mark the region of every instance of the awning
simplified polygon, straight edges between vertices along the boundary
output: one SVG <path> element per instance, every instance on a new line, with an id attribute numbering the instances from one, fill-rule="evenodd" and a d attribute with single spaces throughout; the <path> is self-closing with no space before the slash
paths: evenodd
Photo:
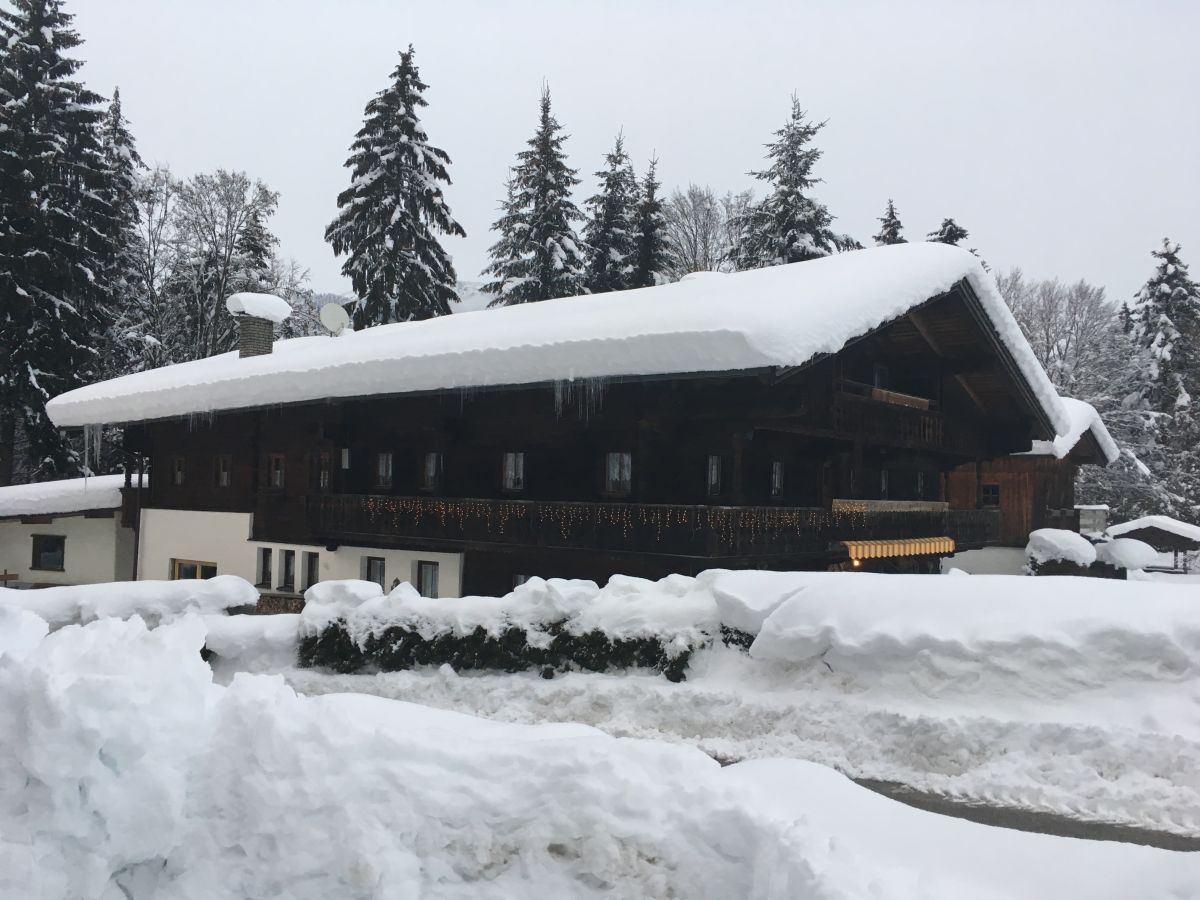
<path id="1" fill-rule="evenodd" d="M 933 537 L 888 540 L 862 541 L 843 541 L 838 543 L 845 547 L 851 559 L 872 559 L 909 556 L 954 554 L 955 550 L 955 542 L 951 537 L 939 536 Z"/>

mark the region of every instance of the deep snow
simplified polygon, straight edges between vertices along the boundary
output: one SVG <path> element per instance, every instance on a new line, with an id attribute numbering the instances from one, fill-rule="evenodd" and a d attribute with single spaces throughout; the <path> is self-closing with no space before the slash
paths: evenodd
<path id="1" fill-rule="evenodd" d="M 241 898 L 527 897 L 876 898 L 1195 897 L 1200 889 L 1200 855 L 1007 831 L 921 812 L 866 792 L 823 767 L 793 760 L 768 760 L 723 767 L 695 749 L 651 741 L 616 739 L 581 724 L 520 726 L 361 695 L 296 696 L 278 677 L 238 674 L 228 688 L 216 687 L 198 653 L 206 627 L 196 616 L 150 631 L 137 619 L 67 627 L 45 637 L 26 627 L 0 656 L 0 896 L 51 898 Z M 28 620 L 28 612 L 0 613 Z"/>

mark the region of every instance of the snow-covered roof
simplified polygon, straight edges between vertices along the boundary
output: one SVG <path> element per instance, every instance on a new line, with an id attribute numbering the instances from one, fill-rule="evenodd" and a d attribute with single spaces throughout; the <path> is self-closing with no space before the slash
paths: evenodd
<path id="1" fill-rule="evenodd" d="M 1119 448 L 1107 429 L 1095 408 L 1086 402 L 1072 398 L 1062 397 L 1061 402 L 1066 411 L 1070 421 L 1070 427 L 1065 430 L 1060 430 L 1053 441 L 1036 440 L 1032 442 L 1032 449 L 1020 455 L 1049 455 L 1061 460 L 1070 454 L 1084 434 L 1090 431 L 1104 455 L 1108 464 L 1114 462 L 1120 454 Z"/>
<path id="2" fill-rule="evenodd" d="M 1200 526 L 1187 523 L 1162 515 L 1150 515 L 1108 527 L 1107 533 L 1112 536 L 1124 534 L 1146 528 L 1156 528 L 1189 540 L 1200 541 Z"/>
<path id="3" fill-rule="evenodd" d="M 124 485 L 124 474 L 101 476 L 0 487 L 0 518 L 19 516 L 61 514 L 80 512 L 90 510 L 119 508 L 121 504 L 120 490 Z"/>
<path id="4" fill-rule="evenodd" d="M 948 245 L 920 242 L 845 253 L 817 260 L 732 274 L 704 273 L 668 285 L 597 295 L 581 296 L 365 329 L 339 338 L 316 336 L 276 342 L 272 354 L 245 358 L 232 353 L 125 376 L 68 392 L 50 401 L 47 412 L 58 427 L 140 421 L 212 411 L 343 397 L 612 377 L 724 371 L 800 365 L 886 323 L 966 279 L 1056 433 L 1069 432 L 1071 420 L 990 277 L 973 254 Z"/>
<path id="5" fill-rule="evenodd" d="M 226 307 L 231 314 L 249 316 L 268 320 L 276 324 L 283 323 L 292 313 L 292 307 L 286 300 L 272 294 L 248 292 L 239 292 L 229 296 L 226 301 Z"/>

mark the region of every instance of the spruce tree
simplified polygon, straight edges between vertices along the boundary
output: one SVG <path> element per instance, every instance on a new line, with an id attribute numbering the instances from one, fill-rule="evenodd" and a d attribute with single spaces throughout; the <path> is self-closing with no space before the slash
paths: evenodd
<path id="1" fill-rule="evenodd" d="M 644 287 L 667 283 L 671 280 L 671 274 L 678 265 L 668 239 L 667 225 L 663 203 L 658 194 L 660 184 L 656 178 L 657 158 L 652 158 L 649 164 L 647 173 L 640 186 L 640 196 L 636 207 L 634 268 L 630 280 L 630 287 Z"/>
<path id="2" fill-rule="evenodd" d="M 875 244 L 880 246 L 907 243 L 906 239 L 901 234 L 903 227 L 896 212 L 893 201 L 889 198 L 884 216 L 879 219 L 881 226 L 879 231 L 873 238 Z"/>
<path id="3" fill-rule="evenodd" d="M 956 223 L 953 218 L 945 218 L 938 230 L 928 233 L 927 240 L 931 242 L 936 242 L 956 246 L 969 237 L 968 231 Z"/>
<path id="4" fill-rule="evenodd" d="M 341 272 L 350 278 L 357 298 L 352 313 L 356 327 L 448 315 L 457 299 L 455 270 L 437 235 L 466 236 L 444 199 L 442 184 L 450 184 L 447 168 L 451 160 L 444 151 L 429 144 L 418 113 L 428 102 L 421 96 L 428 86 L 420 80 L 411 44 L 392 73 L 391 84 L 367 103 L 363 128 L 356 134 L 346 166 L 352 170 L 351 185 L 337 197 L 339 212 L 324 234 L 337 255 L 348 255 Z"/>
<path id="5" fill-rule="evenodd" d="M 0 139 L 0 392 L 0 485 L 12 482 L 16 433 L 21 431 L 29 465 L 38 479 L 66 475 L 79 470 L 79 458 L 44 413 L 48 398 L 93 380 L 97 371 L 96 341 L 107 325 L 106 297 L 101 275 L 111 266 L 113 221 L 107 168 L 98 136 L 102 117 L 101 98 L 73 78 L 82 63 L 65 55 L 81 43 L 60 0 L 13 0 L 9 9 L 0 10 L 0 109 L 4 110 Z"/>
<path id="6" fill-rule="evenodd" d="M 589 215 L 583 235 L 587 248 L 587 288 L 593 294 L 629 288 L 634 266 L 635 242 L 635 218 L 638 189 L 637 180 L 623 142 L 623 136 L 618 134 L 612 151 L 605 155 L 605 168 L 595 173 L 600 185 L 599 192 L 587 200 Z"/>
<path id="7" fill-rule="evenodd" d="M 567 136 L 560 133 L 562 128 L 552 114 L 549 88 L 543 88 L 538 129 L 510 172 L 501 216 L 492 227 L 500 236 L 489 252 L 492 261 L 483 273 L 492 277 L 481 289 L 496 296 L 489 306 L 511 305 L 586 293 L 586 280 L 584 249 L 571 224 L 583 217 L 571 198 L 571 191 L 579 182 L 576 170 L 568 167 L 563 146 Z"/>
<path id="8" fill-rule="evenodd" d="M 820 180 L 812 176 L 812 170 L 822 153 L 810 144 L 825 123 L 809 123 L 797 97 L 793 97 L 791 115 L 784 127 L 775 133 L 778 140 L 766 145 L 771 165 L 764 171 L 748 173 L 770 185 L 770 192 L 761 203 L 752 205 L 736 224 L 739 235 L 731 260 L 738 270 L 756 268 L 820 258 L 841 250 L 857 248 L 859 244 L 851 238 L 835 233 L 830 227 L 834 218 L 825 206 L 808 195 Z"/>

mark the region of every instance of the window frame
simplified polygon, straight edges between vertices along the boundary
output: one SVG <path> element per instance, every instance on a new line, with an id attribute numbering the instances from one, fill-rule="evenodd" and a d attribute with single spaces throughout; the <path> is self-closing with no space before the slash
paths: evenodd
<path id="1" fill-rule="evenodd" d="M 170 562 L 170 580 L 206 580 L 215 576 L 219 573 L 218 563 L 194 559 L 180 558 L 172 558 Z M 195 568 L 196 575 L 189 578 L 185 578 L 179 574 L 183 566 L 191 566 Z M 212 568 L 212 575 L 204 576 L 204 569 Z"/>
<path id="2" fill-rule="evenodd" d="M 65 572 L 65 551 L 66 535 L 36 533 L 31 535 L 31 560 L 30 569 L 34 571 L 55 572 Z M 47 540 L 55 540 L 61 542 L 61 563 L 58 567 L 39 565 L 39 556 L 44 556 L 45 552 L 39 553 L 38 548 L 39 542 Z"/>
<path id="3" fill-rule="evenodd" d="M 525 491 L 525 451 L 505 451 L 502 456 L 501 489 L 510 493 L 519 493 Z"/>
<path id="4" fill-rule="evenodd" d="M 287 464 L 286 455 L 282 453 L 269 453 L 267 458 L 266 485 L 267 489 L 280 492 L 286 488 L 287 477 Z"/>
<path id="5" fill-rule="evenodd" d="M 440 565 L 437 561 L 425 560 L 415 560 L 414 565 L 414 585 L 421 596 L 431 599 L 438 599 L 439 592 Z M 427 578 L 432 580 L 431 591 L 427 593 Z"/>
<path id="6" fill-rule="evenodd" d="M 879 485 L 879 496 L 881 500 L 886 500 L 890 499 L 890 470 L 886 467 L 881 467 L 879 471 L 880 472 Z"/>
<path id="7" fill-rule="evenodd" d="M 980 506 L 983 508 L 1000 508 L 1001 504 L 1001 487 L 999 483 L 980 483 Z M 989 497 L 994 498 L 994 502 L 989 502 Z"/>
<path id="8" fill-rule="evenodd" d="M 215 468 L 214 477 L 215 487 L 219 489 L 227 489 L 231 487 L 232 483 L 232 455 L 228 454 L 218 454 L 215 459 Z"/>
<path id="9" fill-rule="evenodd" d="M 319 551 L 305 551 L 303 558 L 304 574 L 303 589 L 306 590 L 311 587 L 320 582 L 320 555 Z"/>
<path id="10" fill-rule="evenodd" d="M 257 577 L 255 587 L 262 589 L 271 589 L 273 580 L 274 569 L 273 562 L 273 547 L 259 547 L 256 556 Z"/>
<path id="11" fill-rule="evenodd" d="M 769 497 L 776 499 L 783 497 L 785 492 L 786 476 L 786 464 L 784 460 L 776 458 L 771 460 L 771 464 L 769 478 Z"/>
<path id="12" fill-rule="evenodd" d="M 296 553 L 294 549 L 280 548 L 280 582 L 276 589 L 295 593 L 296 569 Z"/>
<path id="13" fill-rule="evenodd" d="M 719 454 L 709 454 L 706 459 L 706 496 L 711 497 L 719 497 L 723 492 L 723 480 L 725 457 Z"/>
<path id="14" fill-rule="evenodd" d="M 373 455 L 372 482 L 372 487 L 378 489 L 391 489 L 394 485 L 394 453 L 390 451 L 378 451 Z M 382 471 L 382 463 L 386 460 L 387 464 L 386 479 Z"/>
<path id="15" fill-rule="evenodd" d="M 420 463 L 419 482 L 420 490 L 427 492 L 437 491 L 441 488 L 443 475 L 443 453 L 437 449 L 422 454 Z M 432 472 L 430 470 L 430 461 L 434 464 Z"/>
<path id="16" fill-rule="evenodd" d="M 604 457 L 603 482 L 605 495 L 613 497 L 626 497 L 632 494 L 632 451 L 607 451 Z"/>
<path id="17" fill-rule="evenodd" d="M 369 581 L 373 581 L 386 591 L 386 558 L 374 556 L 362 556 L 363 564 L 363 579 Z M 379 576 L 378 580 L 371 577 L 371 573 L 372 565 L 377 563 L 379 568 Z"/>
<path id="18" fill-rule="evenodd" d="M 332 455 L 329 450 L 319 451 L 316 455 L 316 471 L 315 488 L 320 492 L 329 492 L 332 488 L 332 472 L 333 468 Z"/>
<path id="19" fill-rule="evenodd" d="M 182 456 L 173 456 L 171 464 L 171 484 L 175 487 L 180 487 L 184 485 L 186 480 L 186 458 Z"/>

